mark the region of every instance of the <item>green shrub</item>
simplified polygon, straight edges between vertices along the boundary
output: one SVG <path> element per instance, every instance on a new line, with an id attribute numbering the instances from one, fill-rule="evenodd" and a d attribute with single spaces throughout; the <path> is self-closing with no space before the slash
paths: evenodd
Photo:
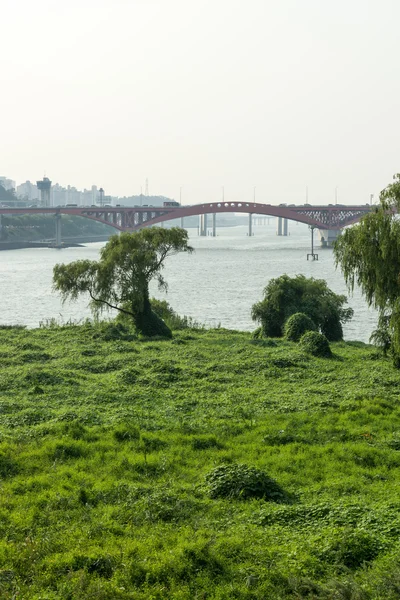
<path id="1" fill-rule="evenodd" d="M 284 334 L 284 324 L 291 315 L 300 312 L 308 315 L 315 324 L 330 341 L 338 341 L 342 339 L 342 324 L 352 319 L 353 309 L 343 307 L 347 302 L 346 296 L 336 294 L 328 288 L 326 281 L 312 278 L 307 278 L 303 275 L 291 277 L 285 274 L 275 279 L 271 279 L 264 290 L 264 298 L 252 306 L 252 318 L 261 324 L 263 336 L 280 337 Z"/>
<path id="2" fill-rule="evenodd" d="M 206 480 L 210 497 L 214 499 L 219 498 L 233 498 L 240 499 L 261 498 L 276 501 L 283 499 L 284 495 L 283 491 L 278 484 L 263 471 L 254 467 L 243 464 L 235 464 L 233 465 L 222 465 L 215 468 L 206 476 Z"/>
<path id="3" fill-rule="evenodd" d="M 262 338 L 263 336 L 263 330 L 261 326 L 260 326 L 254 330 L 251 334 L 251 338 L 254 340 L 257 340 Z"/>
<path id="4" fill-rule="evenodd" d="M 261 326 L 254 330 L 251 335 L 252 343 L 255 344 L 265 347 L 276 347 L 277 345 L 276 341 L 274 339 L 267 337 L 265 337 L 264 332 L 262 327 Z"/>
<path id="5" fill-rule="evenodd" d="M 326 337 L 322 334 L 318 332 L 314 331 L 308 331 L 301 337 L 300 342 L 300 346 L 304 351 L 313 355 L 313 356 L 326 358 L 332 356 L 332 354 L 329 343 Z"/>
<path id="6" fill-rule="evenodd" d="M 316 331 L 317 327 L 310 317 L 303 313 L 299 312 L 300 313 L 295 313 L 288 318 L 285 324 L 284 331 L 285 337 L 290 341 L 298 342 L 303 334 L 309 331 Z"/>
<path id="7" fill-rule="evenodd" d="M 158 300 L 152 297 L 151 304 L 152 311 L 162 319 L 171 330 L 196 329 L 200 329 L 204 328 L 202 325 L 195 321 L 190 317 L 178 315 L 167 301 L 163 300 Z"/>

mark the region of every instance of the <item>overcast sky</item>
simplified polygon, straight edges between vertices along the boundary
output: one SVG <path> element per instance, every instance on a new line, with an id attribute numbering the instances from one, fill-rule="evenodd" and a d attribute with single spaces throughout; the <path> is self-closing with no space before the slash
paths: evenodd
<path id="1" fill-rule="evenodd" d="M 52 181 L 84 188 L 96 183 L 112 195 L 137 195 L 148 177 L 150 193 L 178 198 L 181 186 L 183 204 L 219 200 L 224 186 L 226 200 L 251 200 L 256 186 L 256 201 L 271 203 L 304 203 L 307 185 L 310 203 L 332 203 L 337 186 L 339 203 L 365 203 L 382 189 L 400 169 L 400 0 L 69 0 L 62 3 L 49 0 L 1 0 L 0 73 L 0 173 L 19 182 L 41 178 L 45 172 Z"/>

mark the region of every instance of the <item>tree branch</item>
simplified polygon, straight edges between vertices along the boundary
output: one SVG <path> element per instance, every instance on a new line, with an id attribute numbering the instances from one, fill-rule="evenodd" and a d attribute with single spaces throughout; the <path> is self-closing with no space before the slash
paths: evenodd
<path id="1" fill-rule="evenodd" d="M 102 299 L 95 298 L 92 293 L 90 289 L 88 289 L 88 291 L 92 300 L 96 302 L 104 303 L 110 308 L 117 310 L 133 317 L 135 317 L 133 313 L 122 308 L 115 306 L 111 304 L 107 301 Z"/>

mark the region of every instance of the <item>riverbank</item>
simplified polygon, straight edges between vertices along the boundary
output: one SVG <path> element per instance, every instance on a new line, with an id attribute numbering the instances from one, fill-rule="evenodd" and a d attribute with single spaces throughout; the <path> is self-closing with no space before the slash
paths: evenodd
<path id="1" fill-rule="evenodd" d="M 49 241 L 45 242 L 0 242 L 0 251 L 20 249 L 33 248 L 55 248 L 55 242 Z M 62 248 L 78 247 L 82 247 L 82 243 L 77 243 L 67 241 L 62 243 Z"/>
<path id="2" fill-rule="evenodd" d="M 130 332 L 105 324 L 28 330 L 13 328 L 0 329 L 0 474 L 3 482 L 0 491 L 0 597 L 57 598 L 144 600 L 150 598 L 190 600 L 196 598 L 243 599 L 362 598 L 368 600 L 397 598 L 396 583 L 400 576 L 400 489 L 400 412 L 398 403 L 399 373 L 370 346 L 360 343 L 332 343 L 334 359 L 318 359 L 302 353 L 297 345 L 281 341 L 253 341 L 248 333 L 219 330 L 175 332 L 173 340 L 138 341 Z"/>

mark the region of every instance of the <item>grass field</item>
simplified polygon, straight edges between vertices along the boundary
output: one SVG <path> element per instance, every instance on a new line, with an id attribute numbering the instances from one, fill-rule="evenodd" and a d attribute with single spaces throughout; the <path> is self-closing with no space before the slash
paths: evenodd
<path id="1" fill-rule="evenodd" d="M 172 341 L 140 341 L 112 324 L 88 325 L 34 329 L 0 328 L 0 599 L 86 600 L 143 599 L 367 599 L 400 599 L 400 374 L 370 346 L 359 343 L 332 343 L 333 359 L 318 359 L 303 354 L 295 343 L 251 340 L 250 334 L 220 330 L 176 332 Z"/>

